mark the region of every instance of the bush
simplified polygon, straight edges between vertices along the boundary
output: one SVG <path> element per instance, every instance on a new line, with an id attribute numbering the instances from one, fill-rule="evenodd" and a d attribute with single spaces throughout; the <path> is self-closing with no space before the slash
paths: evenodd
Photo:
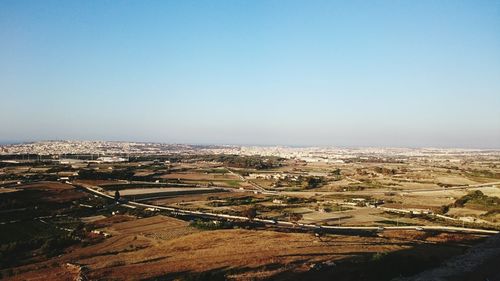
<path id="1" fill-rule="evenodd" d="M 45 254 L 49 257 L 52 257 L 62 253 L 63 249 L 75 243 L 76 242 L 72 237 L 66 236 L 67 237 L 62 236 L 64 237 L 51 238 L 47 240 L 46 241 L 42 246 L 40 249 Z"/>
<path id="2" fill-rule="evenodd" d="M 257 211 L 255 207 L 251 207 L 249 208 L 248 208 L 244 210 L 243 209 L 242 215 L 246 217 L 251 220 L 253 220 L 257 215 Z"/>
<path id="3" fill-rule="evenodd" d="M 320 187 L 325 184 L 325 181 L 323 177 L 309 177 L 307 181 L 307 188 L 310 189 L 316 188 Z"/>
<path id="4" fill-rule="evenodd" d="M 210 230 L 225 229 L 229 229 L 233 228 L 233 227 L 232 223 L 224 221 L 205 221 L 198 219 L 190 222 L 190 226 L 193 227 L 204 230 Z"/>
<path id="5" fill-rule="evenodd" d="M 381 260 L 388 255 L 387 254 L 386 252 L 378 252 L 374 254 L 373 254 L 371 258 L 372 261 L 377 261 Z"/>
<path id="6" fill-rule="evenodd" d="M 444 206 L 440 206 L 438 212 L 439 213 L 444 215 L 445 214 L 449 211 L 450 206 L 448 205 L 442 205 Z"/>
<path id="7" fill-rule="evenodd" d="M 492 197 L 482 194 L 484 193 L 478 190 L 477 190 L 472 192 L 471 192 L 464 196 L 456 200 L 454 204 L 455 207 L 464 207 L 466 203 L 467 204 L 474 204 L 482 206 L 488 208 L 492 208 L 496 209 L 500 208 L 500 198 L 496 197 Z"/>

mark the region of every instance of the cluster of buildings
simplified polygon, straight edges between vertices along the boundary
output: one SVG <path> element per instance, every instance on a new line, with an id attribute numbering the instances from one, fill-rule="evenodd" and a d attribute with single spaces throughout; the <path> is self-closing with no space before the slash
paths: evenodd
<path id="1" fill-rule="evenodd" d="M 160 143 L 134 142 L 96 141 L 40 141 L 42 142 L 25 143 L 0 146 L 0 154 L 28 154 L 47 155 L 70 154 L 94 154 L 101 155 L 134 154 L 178 154 L 221 154 L 275 156 L 290 159 L 295 159 L 308 162 L 343 163 L 352 158 L 365 159 L 376 157 L 383 159 L 387 158 L 405 161 L 409 158 L 438 159 L 456 159 L 463 156 L 476 155 L 500 157 L 500 150 L 460 149 L 418 148 L 375 148 L 371 147 L 359 148 L 315 147 L 262 146 L 209 145 L 168 144 Z"/>
<path id="2" fill-rule="evenodd" d="M 105 155 L 128 154 L 160 154 L 183 153 L 195 153 L 204 149 L 203 147 L 181 144 L 144 143 L 140 142 L 125 142 L 103 141 L 41 141 L 39 142 L 25 143 L 6 145 L 0 146 L 0 154 L 26 154 L 49 155 L 72 154 L 87 154 Z"/>

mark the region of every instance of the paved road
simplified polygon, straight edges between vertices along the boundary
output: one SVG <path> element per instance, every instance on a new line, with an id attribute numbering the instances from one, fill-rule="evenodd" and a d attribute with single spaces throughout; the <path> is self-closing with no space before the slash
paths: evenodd
<path id="1" fill-rule="evenodd" d="M 312 190 L 304 191 L 281 191 L 276 194 L 279 194 L 297 196 L 306 195 L 304 196 L 325 195 L 339 194 L 346 195 L 365 195 L 382 194 L 391 193 L 400 195 L 405 194 L 411 193 L 428 192 L 440 192 L 454 190 L 472 189 L 476 189 L 489 186 L 500 185 L 500 182 L 492 182 L 479 184 L 459 186 L 444 188 L 445 187 L 439 188 L 413 189 L 393 190 L 388 189 L 380 190 L 366 190 L 353 192 L 349 191 L 316 191 Z"/>
<path id="2" fill-rule="evenodd" d="M 469 185 L 459 186 L 444 188 L 439 188 L 419 189 L 414 189 L 402 190 L 396 192 L 403 193 L 411 193 L 424 192 L 441 191 L 454 190 L 467 189 L 471 189 L 496 185 L 500 185 L 500 181 L 496 181 L 498 182 L 494 182 L 479 184 Z"/>
<path id="3" fill-rule="evenodd" d="M 498 234 L 500 231 L 469 228 L 464 228 L 444 226 L 395 226 L 387 227 L 363 226 L 356 227 L 350 226 L 322 226 L 314 224 L 293 223 L 286 221 L 282 221 L 267 219 L 255 218 L 254 221 L 277 227 L 284 227 L 288 228 L 295 227 L 299 227 L 305 229 L 315 230 L 360 231 L 402 230 L 429 230 L 447 232 L 472 233 L 481 234 Z M 169 211 L 173 214 L 180 215 L 185 215 L 204 218 L 233 220 L 244 221 L 249 221 L 250 219 L 246 217 L 197 211 L 192 211 L 169 207 L 155 205 L 129 201 L 121 206 L 132 208 L 140 207 L 143 208 L 149 208 Z M 110 199 L 114 200 L 114 197 L 95 189 L 98 187 L 86 184 L 72 184 L 82 188 L 94 194 Z"/>

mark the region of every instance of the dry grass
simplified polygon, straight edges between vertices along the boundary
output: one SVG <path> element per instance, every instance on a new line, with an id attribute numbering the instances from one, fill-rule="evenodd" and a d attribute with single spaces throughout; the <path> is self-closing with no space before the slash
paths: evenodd
<path id="1" fill-rule="evenodd" d="M 88 266 L 87 277 L 91 280 L 105 279 L 110 280 L 136 280 L 149 277 L 162 276 L 174 277 L 180 274 L 222 270 L 231 272 L 230 277 L 236 280 L 243 280 L 268 278 L 284 272 L 301 272 L 309 270 L 309 264 L 342 259 L 381 252 L 389 252 L 410 249 L 414 243 L 437 243 L 473 239 L 474 237 L 463 236 L 449 237 L 445 235 L 430 236 L 420 232 L 386 232 L 380 237 L 367 237 L 332 235 L 325 236 L 320 239 L 309 233 L 290 233 L 237 229 L 209 231 L 202 231 L 189 227 L 187 222 L 163 216 L 156 216 L 150 218 L 130 220 L 113 224 L 103 230 L 114 235 L 98 244 L 82 248 L 77 248 L 70 252 L 44 264 L 63 263 L 70 261 Z M 43 263 L 23 267 L 26 272 L 17 276 L 15 280 L 36 280 L 31 277 L 43 276 L 48 269 L 41 269 Z M 54 276 L 63 272 L 59 265 L 45 276 Z M 50 280 L 68 280 L 60 274 L 61 278 L 55 277 Z"/>
<path id="2" fill-rule="evenodd" d="M 162 175 L 161 178 L 168 179 L 192 180 L 203 180 L 207 181 L 222 180 L 238 180 L 240 179 L 236 176 L 228 173 L 228 174 L 221 175 L 223 174 L 209 173 L 196 173 L 191 172 L 187 173 L 175 173 Z"/>
<path id="3" fill-rule="evenodd" d="M 25 189 L 29 189 L 48 190 L 55 191 L 66 190 L 70 190 L 75 188 L 71 185 L 63 183 L 55 182 L 38 182 L 40 183 L 26 184 L 18 187 Z"/>

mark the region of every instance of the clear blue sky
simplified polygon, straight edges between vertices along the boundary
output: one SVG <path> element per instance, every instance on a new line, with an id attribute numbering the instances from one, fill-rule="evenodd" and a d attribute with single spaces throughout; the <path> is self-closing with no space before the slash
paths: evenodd
<path id="1" fill-rule="evenodd" d="M 52 139 L 122 140 L 197 143 L 371 146 L 418 146 L 500 148 L 500 1 L 293 1 L 289 0 L 171 1 L 45 1 L 1 0 L 0 5 L 0 141 Z"/>

